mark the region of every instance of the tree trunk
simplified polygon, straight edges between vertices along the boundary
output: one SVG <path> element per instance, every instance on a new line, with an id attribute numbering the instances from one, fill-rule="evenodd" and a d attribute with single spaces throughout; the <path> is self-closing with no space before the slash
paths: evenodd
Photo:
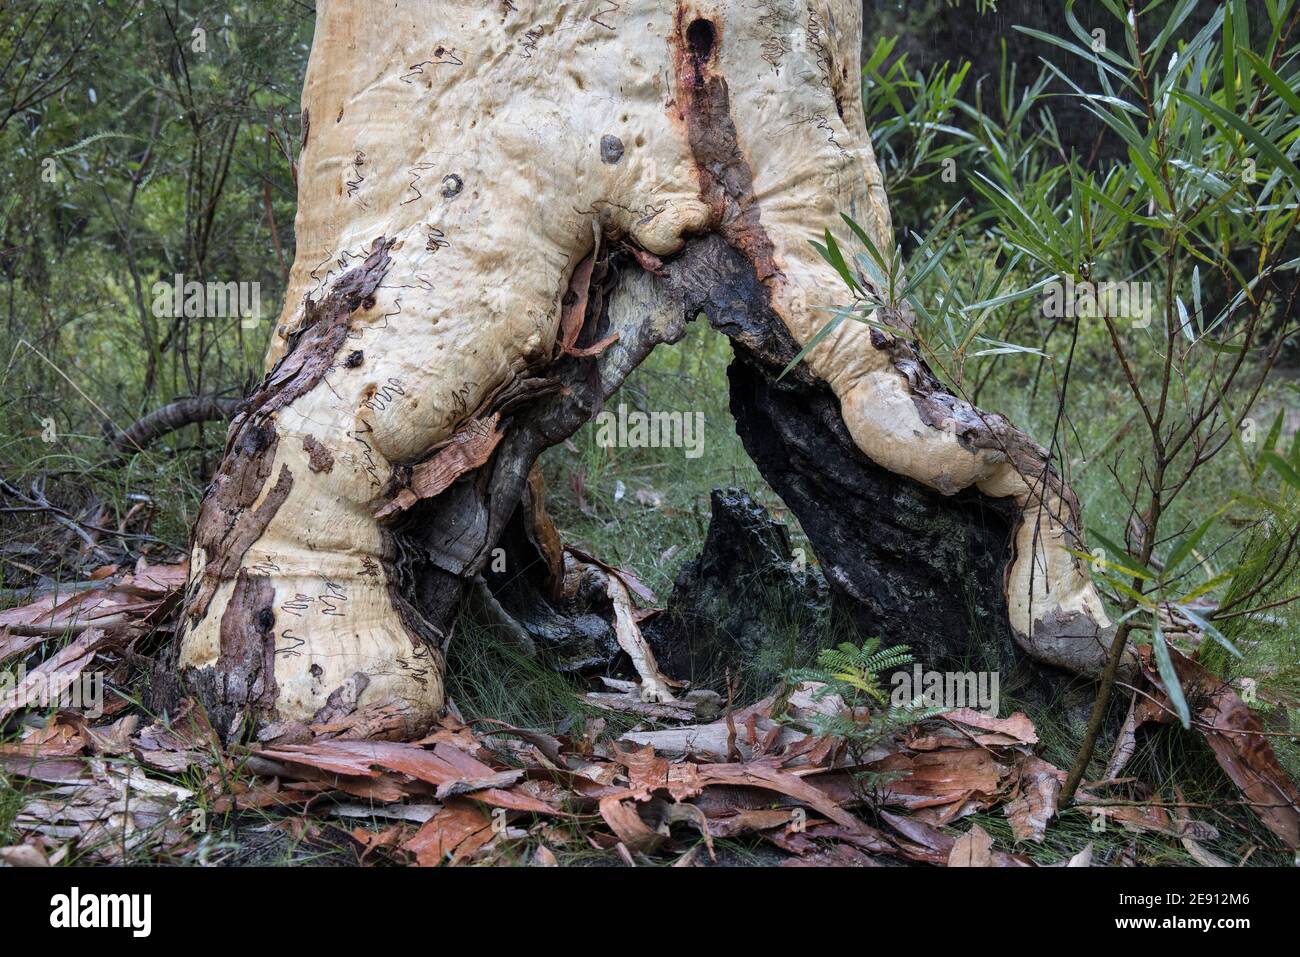
<path id="1" fill-rule="evenodd" d="M 858 0 L 508 2 L 401 2 L 387 7 L 322 0 L 304 92 L 296 263 L 264 379 L 231 427 L 224 459 L 196 524 L 174 687 L 197 694 L 228 731 L 243 723 L 326 722 L 345 713 L 366 713 L 365 728 L 412 735 L 443 708 L 441 646 L 462 593 L 504 548 L 510 562 L 540 557 L 552 590 L 563 575 L 563 557 L 529 476 L 539 454 L 580 428 L 657 344 L 676 341 L 699 312 L 733 340 L 732 405 L 746 448 L 806 528 L 831 583 L 891 640 L 968 641 L 971 617 L 958 583 L 969 577 L 983 608 L 1032 658 L 1084 674 L 1100 671 L 1109 622 L 1078 560 L 1079 507 L 1038 446 L 999 416 L 981 412 L 945 392 L 908 344 L 847 322 L 782 381 L 777 373 L 819 329 L 843 287 L 807 241 L 846 211 L 883 247 L 892 246 L 888 209 L 863 119 L 858 79 L 861 32 Z"/>

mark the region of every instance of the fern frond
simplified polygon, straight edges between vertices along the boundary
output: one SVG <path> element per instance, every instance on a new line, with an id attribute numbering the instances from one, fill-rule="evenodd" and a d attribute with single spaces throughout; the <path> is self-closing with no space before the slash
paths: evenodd
<path id="1" fill-rule="evenodd" d="M 103 131 L 91 135 L 69 146 L 53 151 L 50 155 L 56 157 L 71 153 L 75 153 L 96 142 L 108 139 L 120 139 L 135 140 L 140 138 L 130 134 L 108 131 Z"/>
<path id="2" fill-rule="evenodd" d="M 884 672 L 903 665 L 909 664 L 914 660 L 907 645 L 896 645 L 869 655 L 862 665 L 863 668 L 874 673 Z"/>

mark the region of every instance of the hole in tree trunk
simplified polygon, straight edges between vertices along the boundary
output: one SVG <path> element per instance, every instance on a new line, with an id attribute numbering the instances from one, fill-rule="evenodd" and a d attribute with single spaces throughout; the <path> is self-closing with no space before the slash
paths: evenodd
<path id="1" fill-rule="evenodd" d="M 708 60 L 712 54 L 715 42 L 715 28 L 709 20 L 701 18 L 693 21 L 688 27 L 686 37 L 693 59 L 698 67 Z"/>

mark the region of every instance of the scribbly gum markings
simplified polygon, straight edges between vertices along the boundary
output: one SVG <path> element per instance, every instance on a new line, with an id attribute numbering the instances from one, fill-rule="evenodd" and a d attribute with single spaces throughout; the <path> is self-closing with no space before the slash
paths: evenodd
<path id="1" fill-rule="evenodd" d="M 604 0 L 363 4 L 321 0 L 303 98 L 296 260 L 267 360 L 268 373 L 231 429 L 226 455 L 196 524 L 180 665 L 206 699 L 261 721 L 340 724 L 354 707 L 357 728 L 412 732 L 433 719 L 443 702 L 439 645 L 461 582 L 502 532 L 539 451 L 579 427 L 654 345 L 680 335 L 686 306 L 697 302 L 745 313 L 750 327 L 797 349 L 817 332 L 843 293 L 838 278 L 807 242 L 847 211 L 883 246 L 893 241 L 888 206 L 861 112 L 858 0 Z M 1085 575 L 1065 550 L 1078 523 L 1074 501 L 1035 445 L 1000 418 L 982 414 L 947 394 L 906 342 L 873 341 L 862 323 L 846 323 L 807 359 L 802 375 L 830 386 L 851 441 L 876 465 L 948 496 L 974 485 L 989 497 L 1013 499 L 1023 511 L 1006 585 L 1013 627 L 1036 655 L 1085 670 L 1093 663 L 1080 651 L 1105 620 Z M 726 259 L 728 281 L 684 273 L 707 272 Z M 1035 517 L 1039 501 L 1061 516 Z M 442 525 L 417 528 L 429 513 Z"/>
<path id="2" fill-rule="evenodd" d="M 347 684 L 354 704 L 394 708 L 398 713 L 395 727 L 404 733 L 427 722 L 441 704 L 441 685 L 430 678 L 438 661 L 404 604 L 391 595 L 387 584 L 399 577 L 397 550 L 386 546 L 366 511 L 379 486 L 360 457 L 352 455 L 348 435 L 367 427 L 362 414 L 400 395 L 391 382 L 380 385 L 364 381 L 364 353 L 351 347 L 355 330 L 381 312 L 377 299 L 397 242 L 379 237 L 364 260 L 337 278 L 327 293 L 309 300 L 287 350 L 248 400 L 232 427 L 224 460 L 204 499 L 192 541 L 192 576 L 183 617 L 184 631 L 179 658 L 182 681 L 223 720 L 223 733 L 247 718 L 261 725 L 279 718 L 308 721 L 338 718 L 339 690 Z M 358 390 L 370 400 L 352 403 L 347 415 L 340 415 L 342 390 Z M 377 676 L 387 671 L 397 676 L 386 681 Z"/>
<path id="3" fill-rule="evenodd" d="M 373 296 L 387 265 L 389 244 L 381 238 L 363 265 L 345 276 L 322 302 L 306 304 L 305 319 L 288 353 L 270 371 L 231 426 L 225 455 L 216 477 L 206 493 L 193 534 L 193 549 L 202 555 L 202 570 L 186 606 L 190 619 L 202 619 L 218 585 L 233 578 L 246 552 L 262 535 L 293 488 L 294 476 L 287 464 L 282 464 L 274 487 L 265 489 L 280 444 L 275 422 L 277 412 L 313 389 L 322 379 L 349 330 L 352 312 L 367 302 L 373 304 Z"/>

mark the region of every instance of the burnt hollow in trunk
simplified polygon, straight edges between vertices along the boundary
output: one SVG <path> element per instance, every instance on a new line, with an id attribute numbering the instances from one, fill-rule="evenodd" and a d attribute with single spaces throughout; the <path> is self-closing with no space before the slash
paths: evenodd
<path id="1" fill-rule="evenodd" d="M 969 491 L 948 497 L 874 465 L 855 447 L 841 420 L 837 401 L 827 388 L 777 380 L 771 364 L 739 344 L 728 372 L 732 412 L 743 444 L 767 481 L 798 518 L 813 547 L 828 582 L 865 634 L 908 645 L 924 660 L 962 659 L 977 642 L 995 641 L 996 661 L 1005 665 L 1018 658 L 1008 631 L 1002 580 L 1011 545 L 1012 505 Z"/>
<path id="2" fill-rule="evenodd" d="M 778 319 L 765 304 L 765 292 L 745 260 L 726 245 L 705 241 L 668 268 L 694 307 L 701 309 L 712 324 L 732 340 L 735 357 L 728 371 L 731 409 L 742 443 L 766 480 L 798 518 L 839 607 L 847 611 L 863 635 L 910 645 L 918 659 L 928 662 L 980 661 L 983 666 L 1010 670 L 1026 659 L 1011 639 L 1002 582 L 1012 543 L 1013 503 L 983 496 L 973 489 L 948 497 L 872 463 L 856 446 L 843 423 L 838 401 L 829 388 L 796 370 L 782 378 L 779 373 L 798 350 Z"/>
<path id="3" fill-rule="evenodd" d="M 837 608 L 847 613 L 861 634 L 911 646 L 918 660 L 1012 670 L 1029 661 L 1010 638 L 1002 581 L 1012 544 L 1013 503 L 984 496 L 973 490 L 948 497 L 875 465 L 852 443 L 831 390 L 799 368 L 782 378 L 779 373 L 798 350 L 767 303 L 767 294 L 746 258 L 717 236 L 694 239 L 652 279 L 628 256 L 612 274 L 650 284 L 658 302 L 674 314 L 669 342 L 679 337 L 685 321 L 702 314 L 733 342 L 734 358 L 728 371 L 731 409 L 744 446 L 767 481 L 798 518 L 813 547 Z M 455 608 L 446 595 L 469 576 L 483 573 L 495 593 L 541 647 L 557 654 L 565 670 L 603 669 L 618 652 L 610 631 L 584 606 L 557 604 L 546 596 L 546 562 L 528 538 L 521 500 L 528 472 L 544 448 L 562 441 L 593 416 L 626 376 L 617 357 L 561 359 L 553 377 L 565 383 L 569 395 L 556 394 L 517 415 L 494 461 L 412 513 L 402 530 L 433 575 L 422 590 L 427 614 L 444 619 Z M 642 317 L 634 330 L 607 314 L 587 317 L 592 339 L 615 328 L 639 356 L 656 342 L 655 319 Z M 686 656 L 670 647 L 683 638 L 658 625 L 648 631 L 668 670 L 681 672 Z M 494 575 L 486 568 L 492 547 L 504 547 L 517 574 Z M 617 281 L 604 298 L 606 308 L 620 296 Z M 728 662 L 713 662 L 703 671 L 717 674 Z M 669 609 L 685 599 L 674 594 Z"/>

